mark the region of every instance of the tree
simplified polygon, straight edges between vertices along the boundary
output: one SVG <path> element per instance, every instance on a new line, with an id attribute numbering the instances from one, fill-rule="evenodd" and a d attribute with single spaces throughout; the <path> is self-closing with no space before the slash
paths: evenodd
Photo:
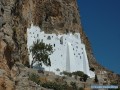
<path id="1" fill-rule="evenodd" d="M 38 41 L 33 42 L 33 46 L 30 47 L 30 52 L 32 53 L 32 57 L 33 59 L 31 65 L 32 68 L 34 66 L 32 65 L 36 62 L 38 62 L 38 63 L 41 67 L 43 63 L 44 64 L 47 66 L 51 66 L 51 62 L 49 56 L 50 55 L 54 52 L 53 51 L 52 45 L 43 43 L 42 40 L 40 43 L 40 40 L 36 40 Z"/>

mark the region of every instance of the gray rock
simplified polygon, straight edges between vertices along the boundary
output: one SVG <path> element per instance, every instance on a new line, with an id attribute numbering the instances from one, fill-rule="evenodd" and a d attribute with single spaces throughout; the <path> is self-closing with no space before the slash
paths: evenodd
<path id="1" fill-rule="evenodd" d="M 3 76 L 5 74 L 5 70 L 1 69 L 0 70 L 0 76 Z"/>

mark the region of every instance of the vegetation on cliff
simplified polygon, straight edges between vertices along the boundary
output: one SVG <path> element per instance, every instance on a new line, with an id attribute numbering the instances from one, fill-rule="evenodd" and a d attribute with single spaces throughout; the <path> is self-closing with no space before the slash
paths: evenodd
<path id="1" fill-rule="evenodd" d="M 42 41 L 38 40 L 34 42 L 33 41 L 33 46 L 31 46 L 30 51 L 32 53 L 32 57 L 33 59 L 31 65 L 32 68 L 33 66 L 33 64 L 36 63 L 38 63 L 41 67 L 43 63 L 45 65 L 47 66 L 51 66 L 51 62 L 49 56 L 50 55 L 54 52 L 53 51 L 52 45 L 43 43 Z"/>

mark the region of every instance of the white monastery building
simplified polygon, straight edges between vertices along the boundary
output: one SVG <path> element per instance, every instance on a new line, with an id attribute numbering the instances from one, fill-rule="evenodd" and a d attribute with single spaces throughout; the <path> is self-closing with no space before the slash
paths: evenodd
<path id="1" fill-rule="evenodd" d="M 69 72 L 82 71 L 86 74 L 91 78 L 95 76 L 94 72 L 90 71 L 89 66 L 89 64 L 86 52 L 85 46 L 81 41 L 80 34 L 78 33 L 73 34 L 71 33 L 59 35 L 53 34 L 55 33 L 51 34 L 45 34 L 43 30 L 42 32 L 41 29 L 39 27 L 31 25 L 31 27 L 27 29 L 27 45 L 29 50 L 29 47 L 33 45 L 33 42 L 37 40 L 38 38 L 41 42 L 42 41 L 47 44 L 51 44 L 53 47 L 53 52 L 54 50 L 53 54 L 50 55 L 51 65 L 52 66 L 48 67 L 44 65 L 43 64 L 43 69 L 44 67 L 45 71 L 51 71 L 58 75 L 60 75 L 60 72 L 66 71 Z M 31 65 L 32 60 L 32 56 L 30 52 L 29 51 L 30 55 L 29 53 L 29 59 Z"/>

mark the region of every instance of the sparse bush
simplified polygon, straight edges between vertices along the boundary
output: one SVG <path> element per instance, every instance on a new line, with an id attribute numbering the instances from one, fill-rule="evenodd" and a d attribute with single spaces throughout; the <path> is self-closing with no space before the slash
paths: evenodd
<path id="1" fill-rule="evenodd" d="M 74 75 L 76 75 L 82 77 L 84 76 L 84 73 L 81 71 L 77 71 L 72 73 Z"/>
<path id="2" fill-rule="evenodd" d="M 77 90 L 85 90 L 83 89 L 85 88 L 81 87 Z"/>
<path id="3" fill-rule="evenodd" d="M 31 73 L 33 74 L 29 74 L 29 80 L 30 80 L 36 83 L 36 84 L 40 84 L 39 76 L 37 74 Z"/>
<path id="4" fill-rule="evenodd" d="M 51 89 L 56 90 L 72 90 L 67 88 L 70 88 L 66 83 L 62 84 L 54 82 L 49 82 L 41 84 L 42 87 Z"/>
<path id="5" fill-rule="evenodd" d="M 63 75 L 62 79 L 66 79 L 65 75 L 64 77 Z"/>
<path id="6" fill-rule="evenodd" d="M 75 82 L 72 82 L 70 83 L 73 89 L 74 90 L 78 90 L 78 88 Z"/>
<path id="7" fill-rule="evenodd" d="M 71 77 L 72 75 L 72 73 L 64 71 L 63 70 L 63 74 Z"/>

